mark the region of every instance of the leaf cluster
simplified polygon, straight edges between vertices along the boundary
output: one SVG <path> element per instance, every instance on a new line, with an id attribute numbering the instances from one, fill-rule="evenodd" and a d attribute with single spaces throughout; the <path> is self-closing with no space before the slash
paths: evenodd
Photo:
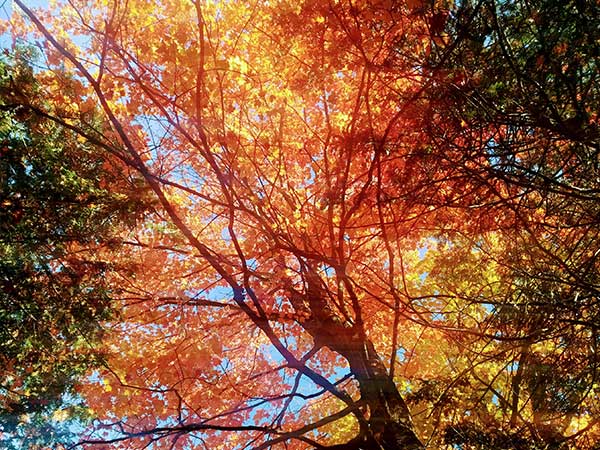
<path id="1" fill-rule="evenodd" d="M 104 153 L 72 130 L 51 119 L 51 113 L 33 67 L 26 59 L 31 56 L 31 49 L 19 49 L 14 56 L 4 56 L 0 62 L 0 387 L 0 407 L 1 429 L 9 446 L 22 438 L 27 442 L 49 442 L 58 438 L 51 423 L 53 413 L 72 405 L 66 418 L 75 415 L 76 399 L 64 400 L 77 380 L 103 361 L 102 352 L 95 348 L 102 335 L 101 322 L 114 316 L 111 299 L 115 290 L 106 284 L 106 276 L 115 267 L 98 253 L 102 248 L 117 249 L 120 230 L 140 216 L 146 205 L 130 199 L 127 190 L 131 184 L 118 168 L 107 165 Z"/>

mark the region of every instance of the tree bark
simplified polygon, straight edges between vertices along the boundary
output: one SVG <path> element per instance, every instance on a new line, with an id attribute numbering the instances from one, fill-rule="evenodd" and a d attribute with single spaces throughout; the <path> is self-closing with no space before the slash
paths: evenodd
<path id="1" fill-rule="evenodd" d="M 348 362 L 351 372 L 359 384 L 361 399 L 368 408 L 367 422 L 369 427 L 362 427 L 359 436 L 340 446 L 326 447 L 341 450 L 414 450 L 423 449 L 424 445 L 416 435 L 409 410 L 394 382 L 390 377 L 383 362 L 377 353 L 372 342 L 366 335 L 361 324 L 352 323 L 336 314 L 335 307 L 331 304 L 324 284 L 313 268 L 307 265 L 303 274 L 305 281 L 305 292 L 300 292 L 289 286 L 291 302 L 297 312 L 311 311 L 309 317 L 302 325 L 313 338 L 316 347 L 325 346 L 344 357 Z"/>
<path id="2" fill-rule="evenodd" d="M 352 373 L 360 385 L 361 398 L 368 406 L 370 415 L 368 419 L 369 431 L 358 444 L 357 449 L 408 450 L 424 449 L 424 445 L 416 435 L 409 410 L 392 379 L 390 378 L 384 365 L 369 339 L 339 333 L 335 341 L 329 343 L 328 347 L 342 355 L 348 362 Z"/>

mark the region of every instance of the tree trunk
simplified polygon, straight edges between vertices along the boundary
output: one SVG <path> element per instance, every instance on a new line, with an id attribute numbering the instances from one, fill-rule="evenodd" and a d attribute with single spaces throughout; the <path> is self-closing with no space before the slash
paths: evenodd
<path id="1" fill-rule="evenodd" d="M 370 415 L 368 419 L 369 431 L 363 438 L 352 444 L 356 449 L 409 450 L 423 449 L 424 446 L 415 433 L 409 410 L 393 381 L 389 376 L 384 365 L 370 340 L 356 336 L 350 336 L 338 333 L 335 341 L 329 342 L 328 347 L 344 356 L 348 362 L 352 373 L 360 385 L 361 398 L 368 406 Z"/>
<path id="2" fill-rule="evenodd" d="M 291 302 L 297 312 L 310 310 L 309 318 L 303 323 L 304 329 L 312 335 L 316 347 L 325 346 L 340 354 L 348 361 L 351 372 L 359 383 L 361 398 L 368 408 L 367 422 L 368 428 L 364 427 L 356 438 L 343 445 L 330 447 L 339 450 L 422 450 L 424 446 L 415 433 L 409 410 L 371 342 L 367 337 L 361 325 L 353 324 L 339 316 L 331 306 L 322 281 L 313 269 L 307 265 L 304 274 L 306 290 L 303 294 L 289 286 Z"/>

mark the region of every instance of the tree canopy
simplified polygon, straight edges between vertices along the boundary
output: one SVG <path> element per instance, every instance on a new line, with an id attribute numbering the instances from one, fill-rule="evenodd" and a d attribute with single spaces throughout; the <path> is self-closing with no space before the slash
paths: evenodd
<path id="1" fill-rule="evenodd" d="M 73 226 L 93 243 L 93 256 L 112 265 L 102 276 L 102 287 L 111 290 L 116 317 L 89 317 L 105 329 L 100 346 L 105 364 L 78 380 L 76 393 L 87 402 L 93 422 L 78 438 L 81 447 L 208 449 L 482 449 L 595 448 L 600 442 L 598 369 L 599 133 L 598 129 L 600 12 L 598 2 L 541 0 L 421 1 L 271 1 L 153 0 L 56 2 L 49 10 L 33 9 L 17 0 L 15 12 L 5 29 L 43 50 L 35 71 L 46 96 L 41 104 L 20 99 L 57 126 L 33 152 L 53 174 L 79 177 L 71 194 L 77 201 L 63 212 L 50 204 L 54 190 L 40 189 L 44 205 L 30 213 L 31 220 L 50 214 L 59 234 Z M 120 217 L 139 217 L 114 231 L 110 240 L 121 244 L 118 253 L 88 237 L 114 208 Z M 94 146 L 91 155 L 79 147 L 74 160 L 53 157 L 52 148 L 64 141 L 61 132 Z M 129 189 L 98 170 L 93 157 L 100 149 L 106 164 L 131 172 Z M 79 283 L 58 303 L 86 308 L 94 291 Z M 106 202 L 100 208 L 84 200 L 99 188 Z M 154 213 L 141 219 L 135 205 L 148 205 L 152 193 Z M 78 248 L 64 248 L 65 259 L 77 254 Z M 128 207 L 122 210 L 108 200 L 116 197 Z"/>
<path id="2" fill-rule="evenodd" d="M 25 60 L 34 54 L 31 49 L 18 48 L 13 58 L 0 60 L 0 132 L 1 148 L 0 171 L 0 321 L 0 413 L 2 436 L 0 440 L 5 448 L 27 448 L 31 445 L 64 439 L 57 424 L 68 417 L 85 416 L 85 409 L 73 398 L 67 402 L 64 396 L 73 394 L 73 383 L 90 369 L 100 364 L 103 351 L 97 347 L 101 336 L 101 322 L 111 318 L 110 294 L 114 290 L 103 278 L 112 268 L 111 260 L 93 255 L 99 249 L 107 246 L 118 247 L 116 229 L 136 219 L 148 204 L 133 201 L 126 195 L 127 177 L 107 164 L 100 151 L 75 132 L 59 124 L 60 111 L 44 102 L 44 88 L 37 83 L 32 68 Z"/>

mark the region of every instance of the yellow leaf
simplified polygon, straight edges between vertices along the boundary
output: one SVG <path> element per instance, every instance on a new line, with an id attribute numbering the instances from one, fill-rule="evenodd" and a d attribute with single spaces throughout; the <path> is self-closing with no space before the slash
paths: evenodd
<path id="1" fill-rule="evenodd" d="M 62 409 L 60 410 L 56 410 L 52 415 L 52 420 L 57 422 L 61 422 L 66 420 L 69 416 L 69 411 L 66 409 Z"/>

